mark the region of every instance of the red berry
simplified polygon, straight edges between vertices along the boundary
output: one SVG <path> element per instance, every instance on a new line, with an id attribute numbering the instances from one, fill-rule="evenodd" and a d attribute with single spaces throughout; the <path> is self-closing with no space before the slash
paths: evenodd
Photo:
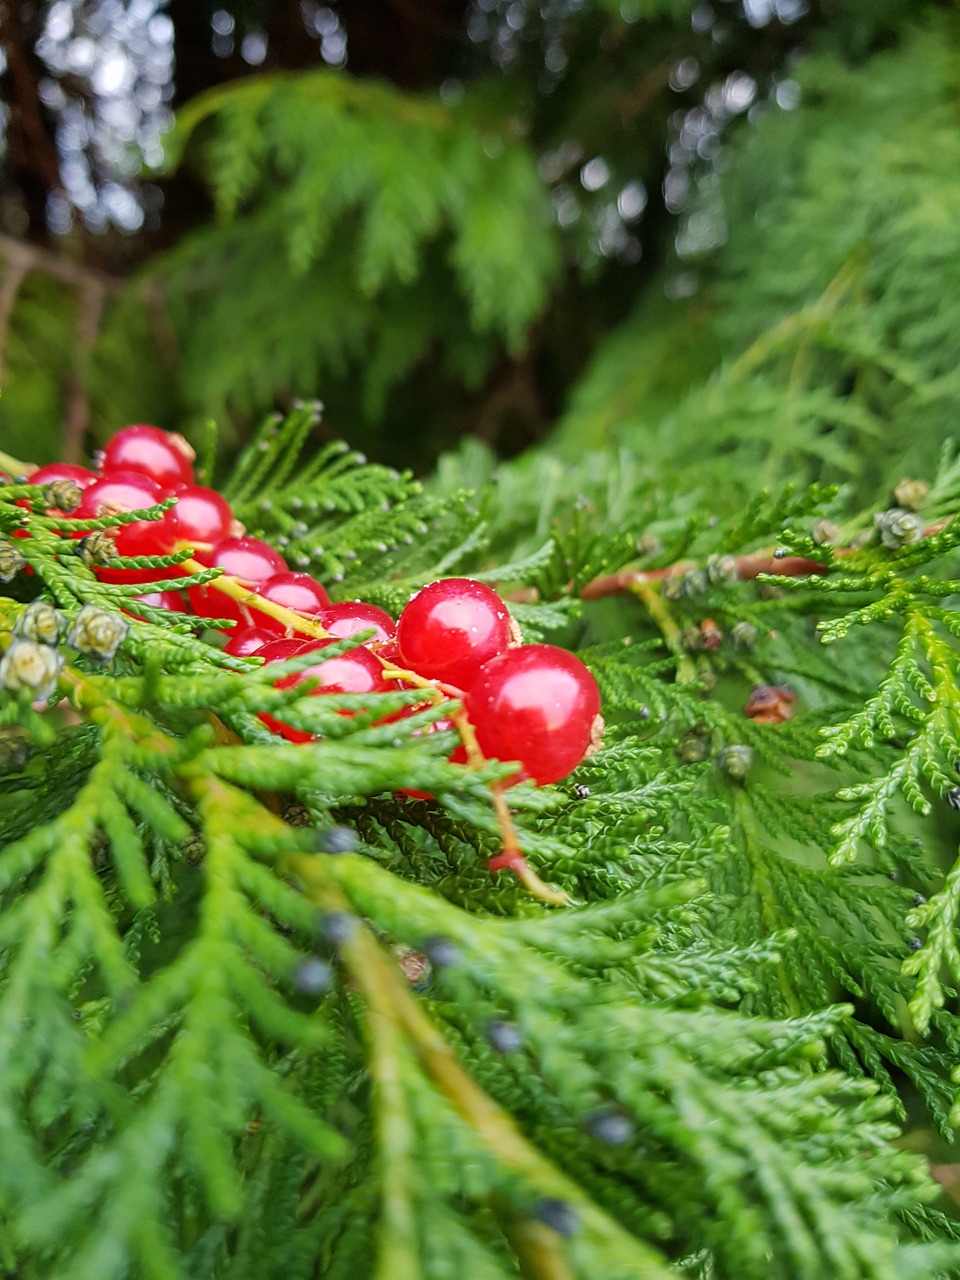
<path id="1" fill-rule="evenodd" d="M 71 480 L 83 489 L 87 488 L 100 478 L 93 472 L 82 467 L 67 463 L 55 462 L 40 467 L 28 477 L 29 483 L 41 485 L 60 480 Z"/>
<path id="2" fill-rule="evenodd" d="M 116 471 L 99 477 L 85 489 L 81 503 L 77 510 L 78 518 L 94 518 L 117 512 L 125 512 L 155 505 L 168 495 L 168 490 L 143 474 L 131 471 Z"/>
<path id="3" fill-rule="evenodd" d="M 401 613 L 397 628 L 397 640 L 404 665 L 421 675 L 462 687 L 467 686 L 480 666 L 505 650 L 510 642 L 510 619 L 505 605 L 496 592 L 486 585 L 469 579 L 451 578 L 429 584 L 415 595 Z"/>
<path id="4" fill-rule="evenodd" d="M 250 656 L 259 653 L 266 646 L 276 641 L 276 633 L 261 627 L 239 627 L 230 633 L 229 641 L 224 647 L 224 652 L 233 656 Z"/>
<path id="5" fill-rule="evenodd" d="M 580 763 L 590 746 L 600 708 L 600 696 L 594 679 L 582 662 L 569 652 L 549 645 L 533 644 L 510 650 L 484 665 L 466 694 L 465 707 L 476 730 L 478 742 L 486 757 L 521 761 L 524 775 L 541 785 L 562 780 Z"/>
<path id="6" fill-rule="evenodd" d="M 323 586 L 307 573 L 285 571 L 274 574 L 261 583 L 257 590 L 258 594 L 274 603 L 306 617 L 315 617 L 330 605 L 329 598 Z M 276 632 L 283 632 L 286 628 L 284 623 L 253 607 L 250 611 L 254 624 Z"/>
<path id="7" fill-rule="evenodd" d="M 310 642 L 301 637 L 293 638 L 277 638 L 276 633 L 270 633 L 270 640 L 260 647 L 258 654 L 266 662 L 274 662 L 283 661 L 301 652 Z M 263 629 L 255 628 L 259 631 Z"/>
<path id="8" fill-rule="evenodd" d="M 107 443 L 102 455 L 101 471 L 106 475 L 116 471 L 132 471 L 146 475 L 161 485 L 171 489 L 178 485 L 191 485 L 194 479 L 192 466 L 193 450 L 181 436 L 144 424 L 136 424 L 121 429 Z"/>
<path id="9" fill-rule="evenodd" d="M 378 607 L 360 602 L 345 602 L 332 605 L 323 612 L 320 619 L 325 629 L 334 637 L 344 638 L 372 629 L 375 633 L 370 641 L 388 641 L 393 639 L 396 633 L 396 625 L 390 616 Z"/>
<path id="10" fill-rule="evenodd" d="M 84 492 L 82 500 L 75 514 L 78 519 L 98 518 L 118 512 L 126 512 L 153 507 L 167 496 L 167 491 L 144 474 L 118 471 L 98 478 Z M 156 555 L 157 525 L 163 522 L 138 521 L 117 527 L 116 539 L 117 554 L 124 556 Z M 119 580 L 137 580 L 122 572 Z M 140 571 L 147 573 L 147 578 L 156 577 L 156 571 Z"/>
<path id="11" fill-rule="evenodd" d="M 311 694 L 336 693 L 367 693 L 382 692 L 385 687 L 381 674 L 381 664 L 370 651 L 361 646 L 283 678 L 275 684 L 278 689 L 290 688 L 308 679 L 318 681 Z M 334 642 L 330 640 L 296 641 L 282 639 L 264 647 L 259 654 L 267 662 L 284 660 L 294 654 L 323 649 Z M 273 730 L 294 742 L 308 741 L 311 735 L 285 724 L 264 712 L 259 717 Z"/>
<path id="12" fill-rule="evenodd" d="M 169 591 L 146 593 L 133 598 L 151 606 L 173 612 L 184 612 L 186 608 L 182 595 L 179 591 L 167 590 Z M 122 612 L 128 613 L 132 611 L 123 608 Z"/>
<path id="13" fill-rule="evenodd" d="M 272 547 L 256 538 L 244 536 L 228 536 L 207 550 L 197 550 L 196 559 L 208 567 L 218 566 L 252 590 L 257 590 L 266 579 L 286 569 L 284 560 Z M 202 617 L 229 618 L 250 626 L 249 611 L 224 593 L 211 587 L 191 587 L 188 592 L 191 605 L 195 613 Z"/>
<path id="14" fill-rule="evenodd" d="M 201 548 L 217 543 L 229 536 L 233 519 L 231 510 L 225 499 L 213 489 L 196 485 L 188 485 L 176 491 L 177 503 L 166 516 L 171 533 L 171 547 L 178 542 L 185 542 Z"/>
<path id="15" fill-rule="evenodd" d="M 147 525 L 138 540 L 142 548 L 137 554 L 170 555 L 176 548 L 178 543 L 188 543 L 195 549 L 206 550 L 227 537 L 233 523 L 232 513 L 226 501 L 211 488 L 189 485 L 176 490 L 177 503 L 160 520 Z"/>

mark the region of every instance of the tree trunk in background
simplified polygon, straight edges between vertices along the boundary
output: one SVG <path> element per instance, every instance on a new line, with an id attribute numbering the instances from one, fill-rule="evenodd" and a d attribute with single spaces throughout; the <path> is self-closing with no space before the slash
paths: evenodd
<path id="1" fill-rule="evenodd" d="M 442 79 L 444 69 L 456 56 L 456 48 L 467 40 L 464 20 L 466 5 L 458 0 L 340 0 L 337 10 L 347 34 L 349 67 L 353 74 L 383 77 L 406 89 L 421 89 Z"/>
<path id="2" fill-rule="evenodd" d="M 0 8 L 0 39 L 7 59 L 7 73 L 0 78 L 0 91 L 10 114 L 6 129 L 6 154 L 4 158 L 4 194 L 15 197 L 18 214 L 12 208 L 8 220 L 22 224 L 2 228 L 40 244 L 49 241 L 46 219 L 48 193 L 60 187 L 59 160 L 53 122 L 39 96 L 39 84 L 45 69 L 33 50 L 47 12 L 42 6 L 7 0 Z"/>

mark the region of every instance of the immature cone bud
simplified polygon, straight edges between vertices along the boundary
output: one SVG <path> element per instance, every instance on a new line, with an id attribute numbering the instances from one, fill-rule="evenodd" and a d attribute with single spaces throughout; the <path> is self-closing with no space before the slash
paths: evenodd
<path id="1" fill-rule="evenodd" d="M 700 647 L 706 651 L 713 651 L 719 649 L 723 640 L 723 634 L 713 619 L 708 618 L 703 620 L 700 625 L 699 634 Z"/>
<path id="2" fill-rule="evenodd" d="M 536 1202 L 530 1209 L 530 1217 L 548 1227 L 562 1237 L 567 1238 L 575 1234 L 579 1226 L 579 1218 L 574 1208 L 564 1200 L 552 1197 L 544 1197 Z"/>
<path id="3" fill-rule="evenodd" d="M 0 539 L 0 581 L 9 582 L 24 566 L 26 562 L 19 550 L 10 542 L 5 539 Z"/>
<path id="4" fill-rule="evenodd" d="M 451 968 L 460 962 L 460 950 L 451 939 L 441 936 L 436 936 L 426 939 L 421 945 L 422 951 L 436 969 Z"/>
<path id="5" fill-rule="evenodd" d="M 202 836 L 194 831 L 180 847 L 182 854 L 190 865 L 199 866 L 205 857 L 206 851 L 206 846 Z"/>
<path id="6" fill-rule="evenodd" d="M 395 957 L 400 968 L 409 982 L 416 987 L 422 983 L 427 975 L 430 967 L 428 959 L 423 953 L 408 947 L 398 945 L 395 949 Z"/>
<path id="7" fill-rule="evenodd" d="M 29 691 L 35 700 L 49 697 L 54 691 L 63 662 L 63 655 L 56 649 L 27 640 L 15 639 L 0 661 L 0 684 L 10 692 Z"/>
<path id="8" fill-rule="evenodd" d="M 351 828 L 340 825 L 335 825 L 318 832 L 318 850 L 323 853 L 334 854 L 346 854 L 355 852 L 358 847 L 358 838 L 356 832 Z"/>
<path id="9" fill-rule="evenodd" d="M 300 828 L 305 828 L 312 825 L 309 811 L 299 802 L 293 802 L 284 809 L 282 816 L 284 822 L 293 827 Z"/>
<path id="10" fill-rule="evenodd" d="M 719 751 L 717 758 L 718 767 L 729 777 L 739 781 L 746 777 L 752 766 L 754 751 L 748 745 L 732 744 Z"/>
<path id="11" fill-rule="evenodd" d="M 681 599 L 685 590 L 685 576 L 682 572 L 674 571 L 666 576 L 663 580 L 661 590 L 663 597 L 670 601 L 677 601 Z"/>
<path id="12" fill-rule="evenodd" d="M 66 625 L 66 617 L 51 604 L 42 600 L 34 600 L 27 607 L 15 626 L 15 633 L 18 637 L 35 642 L 50 645 L 57 645 Z"/>
<path id="13" fill-rule="evenodd" d="M 292 978 L 294 987 L 303 994 L 310 996 L 316 996 L 321 994 L 329 988 L 333 980 L 333 970 L 327 962 L 317 956 L 311 956 L 303 960 L 294 971 Z"/>
<path id="14" fill-rule="evenodd" d="M 515 1053 L 523 1047 L 523 1034 L 521 1030 L 516 1024 L 500 1019 L 494 1019 L 487 1023 L 485 1030 L 485 1035 L 488 1042 L 494 1050 L 502 1054 Z"/>
<path id="15" fill-rule="evenodd" d="M 75 481 L 68 479 L 60 479 L 47 484 L 43 489 L 43 500 L 45 508 L 69 514 L 76 510 L 82 501 L 83 491 Z"/>
<path id="16" fill-rule="evenodd" d="M 584 1127 L 590 1135 L 609 1145 L 618 1146 L 630 1141 L 635 1132 L 633 1123 L 627 1115 L 611 1107 L 604 1107 L 584 1117 Z"/>
<path id="17" fill-rule="evenodd" d="M 759 637 L 759 630 L 755 625 L 745 620 L 740 620 L 731 627 L 729 634 L 735 648 L 739 650 L 751 650 L 756 644 Z"/>
<path id="18" fill-rule="evenodd" d="M 323 918 L 321 924 L 321 932 L 326 939 L 336 945 L 346 942 L 354 935 L 357 927 L 357 918 L 346 912 L 335 911 L 327 913 Z"/>
<path id="19" fill-rule="evenodd" d="M 812 537 L 817 546 L 834 545 L 839 541 L 841 534 L 841 528 L 835 523 L 826 519 L 819 519 L 812 528 Z"/>
<path id="20" fill-rule="evenodd" d="M 81 652 L 108 661 L 112 659 L 120 644 L 129 632 L 129 623 L 118 614 L 110 612 L 96 605 L 89 604 L 83 606 L 77 614 L 66 642 Z"/>
<path id="21" fill-rule="evenodd" d="M 706 594 L 711 584 L 707 571 L 694 569 L 684 575 L 683 584 L 683 594 L 687 596 L 697 596 Z"/>
<path id="22" fill-rule="evenodd" d="M 688 764 L 699 763 L 707 759 L 710 752 L 710 742 L 709 735 L 704 726 L 696 726 L 682 736 L 678 743 L 677 752 L 681 762 Z"/>
<path id="23" fill-rule="evenodd" d="M 710 555 L 706 563 L 706 571 L 708 579 L 711 584 L 731 583 L 737 581 L 738 573 L 736 559 L 730 556 Z"/>
<path id="24" fill-rule="evenodd" d="M 28 762 L 30 754 L 30 741 L 26 732 L 20 725 L 0 725 L 0 776 L 22 771 Z"/>
<path id="25" fill-rule="evenodd" d="M 874 524 L 883 545 L 889 549 L 898 549 L 905 545 L 915 542 L 922 536 L 923 524 L 919 516 L 898 506 L 875 514 Z"/>
<path id="26" fill-rule="evenodd" d="M 699 628 L 691 624 L 683 628 L 680 635 L 680 642 L 683 649 L 689 652 L 698 652 L 701 646 L 701 636 Z"/>
<path id="27" fill-rule="evenodd" d="M 116 544 L 113 536 L 105 530 L 95 530 L 78 542 L 77 548 L 78 552 L 86 565 L 91 568 L 104 565 L 117 556 Z"/>
<path id="28" fill-rule="evenodd" d="M 759 683 L 754 686 L 749 699 L 744 708 L 744 715 L 758 723 L 775 725 L 783 723 L 793 717 L 796 694 L 786 685 L 775 686 Z"/>
<path id="29" fill-rule="evenodd" d="M 916 511 L 922 507 L 929 493 L 929 485 L 922 480 L 904 478 L 900 481 L 893 490 L 893 496 L 896 503 L 901 507 Z"/>

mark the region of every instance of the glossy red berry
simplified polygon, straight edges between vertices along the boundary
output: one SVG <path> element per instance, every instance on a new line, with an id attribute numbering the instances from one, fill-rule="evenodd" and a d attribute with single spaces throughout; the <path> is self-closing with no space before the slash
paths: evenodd
<path id="1" fill-rule="evenodd" d="M 509 614 L 503 601 L 489 586 L 469 579 L 451 578 L 429 584 L 415 595 L 402 611 L 397 628 L 397 640 L 404 665 L 420 675 L 462 687 L 467 686 L 481 665 L 506 650 L 511 638 Z"/>
<path id="2" fill-rule="evenodd" d="M 149 508 L 164 500 L 168 492 L 147 476 L 134 472 L 116 472 L 99 478 L 84 491 L 82 500 L 75 514 L 78 519 L 98 518 L 119 512 L 126 512 Z M 154 527 L 158 522 L 138 521 L 117 527 L 116 538 L 117 555 L 122 556 L 158 555 L 156 549 L 157 534 Z M 118 580 L 138 580 L 124 573 Z M 155 571 L 146 571 L 149 576 L 157 577 Z"/>
<path id="3" fill-rule="evenodd" d="M 385 642 L 393 639 L 396 633 L 396 625 L 391 617 L 384 611 L 378 607 L 360 602 L 345 602 L 331 605 L 321 615 L 320 620 L 325 629 L 334 637 L 344 638 L 369 630 L 375 631 L 370 641 L 380 641 Z"/>
<path id="4" fill-rule="evenodd" d="M 177 591 L 167 590 L 169 591 L 146 593 L 133 598 L 153 607 L 173 612 L 185 612 L 186 606 L 181 593 Z M 125 609 L 121 612 L 132 612 Z"/>
<path id="5" fill-rule="evenodd" d="M 121 429 L 107 443 L 102 454 L 101 471 L 106 475 L 118 471 L 132 471 L 146 475 L 162 486 L 171 489 L 179 485 L 193 484 L 193 450 L 181 436 L 144 424 L 135 424 Z"/>
<path id="6" fill-rule="evenodd" d="M 70 480 L 77 484 L 81 489 L 86 489 L 98 480 L 97 474 L 83 467 L 67 463 L 55 462 L 40 467 L 28 477 L 30 484 L 44 485 L 59 480 Z"/>
<path id="7" fill-rule="evenodd" d="M 179 488 L 176 492 L 177 503 L 161 519 L 146 526 L 138 539 L 143 548 L 138 554 L 169 555 L 181 544 L 189 544 L 196 550 L 208 550 L 229 535 L 233 521 L 231 510 L 225 500 L 211 488 L 190 485 Z"/>
<path id="8" fill-rule="evenodd" d="M 272 547 L 256 538 L 244 536 L 227 536 L 208 550 L 197 550 L 196 559 L 208 567 L 218 566 L 252 590 L 257 590 L 266 579 L 287 569 L 284 560 Z M 202 617 L 230 618 L 251 626 L 249 611 L 224 593 L 213 587 L 190 587 L 188 594 L 193 611 Z"/>
<path id="9" fill-rule="evenodd" d="M 274 574 L 262 582 L 257 589 L 258 594 L 276 604 L 306 617 L 318 617 L 329 605 L 329 598 L 323 586 L 307 573 L 285 571 Z M 250 609 L 251 617 L 255 625 L 280 633 L 286 630 L 285 623 L 257 609 Z"/>
<path id="10" fill-rule="evenodd" d="M 541 785 L 558 781 L 569 774 L 584 757 L 594 737 L 600 710 L 600 698 L 596 683 L 587 668 L 573 654 L 553 646 L 536 644 L 512 649 L 485 664 L 466 693 L 465 706 L 476 732 L 479 745 L 486 756 L 503 760 L 519 760 L 525 775 Z"/>
<path id="11" fill-rule="evenodd" d="M 221 495 L 211 488 L 195 485 L 188 485 L 176 490 L 177 504 L 168 512 L 167 520 L 172 537 L 171 545 L 180 542 L 188 543 L 201 549 L 217 543 L 230 535 L 233 518 L 229 505 Z"/>
<path id="12" fill-rule="evenodd" d="M 292 638 L 278 638 L 276 633 L 270 633 L 270 639 L 259 648 L 258 655 L 266 662 L 278 662 L 294 656 L 306 648 L 309 642 L 302 637 Z M 259 631 L 263 629 L 255 628 Z"/>
<path id="13" fill-rule="evenodd" d="M 118 512 L 135 510 L 155 505 L 166 497 L 169 491 L 148 477 L 136 472 L 119 471 L 99 477 L 85 489 L 81 503 L 76 513 L 79 518 L 95 518 Z"/>
<path id="14" fill-rule="evenodd" d="M 317 683 L 311 694 L 337 693 L 358 694 L 381 692 L 386 688 L 381 673 L 381 664 L 370 651 L 361 646 L 283 678 L 275 683 L 278 689 L 290 688 L 308 679 Z M 297 641 L 281 640 L 264 647 L 259 654 L 266 662 L 281 661 L 298 653 L 321 650 L 334 642 L 330 640 Z M 282 722 L 263 712 L 260 717 L 271 729 L 293 742 L 307 742 L 311 736 Z"/>
<path id="15" fill-rule="evenodd" d="M 267 645 L 276 640 L 276 632 L 270 631 L 263 627 L 240 627 L 229 633 L 229 641 L 224 647 L 224 653 L 239 657 L 257 654 Z"/>

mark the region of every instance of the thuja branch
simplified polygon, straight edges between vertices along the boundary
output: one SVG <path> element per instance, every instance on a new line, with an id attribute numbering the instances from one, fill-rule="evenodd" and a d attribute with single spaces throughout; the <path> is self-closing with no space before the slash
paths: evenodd
<path id="1" fill-rule="evenodd" d="M 675 575 L 691 567 L 693 562 L 685 561 L 659 569 L 647 570 L 624 569 L 616 573 L 600 575 L 585 585 L 580 592 L 580 599 L 591 601 L 611 595 L 631 593 L 647 597 L 641 589 Z M 806 557 L 792 556 L 777 557 L 771 552 L 764 551 L 735 557 L 735 575 L 738 580 L 751 581 L 763 574 L 802 577 L 830 572 L 829 566 Z M 835 550 L 836 555 L 850 553 L 848 547 Z"/>
<path id="2" fill-rule="evenodd" d="M 677 683 L 686 683 L 696 679 L 696 668 L 692 660 L 683 647 L 680 628 L 672 616 L 662 596 L 649 581 L 634 581 L 628 589 L 644 603 L 651 617 L 659 628 L 667 646 L 677 660 Z"/>
<path id="3" fill-rule="evenodd" d="M 508 1211 L 498 1214 L 505 1234 L 516 1255 L 520 1273 L 526 1280 L 575 1280 L 575 1273 L 559 1236 L 546 1225 L 529 1218 L 518 1218 L 516 1214 L 510 1215 Z"/>
<path id="4" fill-rule="evenodd" d="M 341 956 L 373 1016 L 406 1038 L 430 1079 L 504 1166 L 540 1191 L 565 1200 L 575 1209 L 584 1230 L 603 1243 L 637 1280 L 667 1280 L 668 1273 L 655 1254 L 634 1238 L 584 1194 L 583 1190 L 533 1147 L 518 1129 L 508 1114 L 476 1084 L 411 992 L 399 968 L 391 962 L 367 928 L 359 922 L 350 937 L 341 944 Z M 348 855 L 318 859 L 300 856 L 283 859 L 283 866 L 294 874 L 308 896 L 327 911 L 350 911 L 350 903 L 336 884 L 338 866 L 350 859 Z"/>
<path id="5" fill-rule="evenodd" d="M 733 557 L 733 576 L 740 581 L 751 581 L 765 574 L 798 578 L 831 573 L 833 565 L 802 556 L 778 555 L 775 549 L 765 549 Z M 597 575 L 580 590 L 580 598 L 588 601 L 618 594 L 639 593 L 638 588 L 678 575 L 694 567 L 695 561 L 687 560 L 656 569 L 640 570 L 628 567 L 614 573 Z M 927 538 L 941 532 L 953 518 L 934 521 L 923 529 L 922 538 Z M 832 557 L 846 557 L 861 549 L 851 545 L 831 548 Z"/>

